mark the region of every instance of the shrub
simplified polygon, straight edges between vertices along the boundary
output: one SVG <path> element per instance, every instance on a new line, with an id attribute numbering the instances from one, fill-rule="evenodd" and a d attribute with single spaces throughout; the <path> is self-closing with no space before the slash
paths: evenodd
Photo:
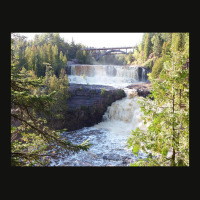
<path id="1" fill-rule="evenodd" d="M 104 96 L 105 94 L 105 88 L 102 88 L 101 91 L 101 95 Z"/>

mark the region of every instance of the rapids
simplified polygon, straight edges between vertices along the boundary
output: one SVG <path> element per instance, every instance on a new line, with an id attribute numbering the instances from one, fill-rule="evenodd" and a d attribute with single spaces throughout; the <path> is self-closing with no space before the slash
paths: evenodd
<path id="1" fill-rule="evenodd" d="M 137 102 L 138 97 L 135 89 L 129 89 L 125 87 L 131 84 L 147 81 L 145 69 L 142 67 L 141 76 L 139 79 L 138 67 L 116 66 L 102 65 L 98 66 L 79 65 L 70 67 L 69 82 L 73 83 L 82 84 L 86 83 L 96 85 L 108 85 L 123 88 L 127 96 L 122 99 L 114 102 L 109 106 L 104 114 L 102 122 L 98 123 L 91 127 L 86 127 L 79 130 L 69 132 L 65 132 L 61 135 L 75 144 L 79 144 L 88 139 L 93 144 L 88 151 L 81 151 L 76 154 L 70 154 L 52 159 L 51 166 L 128 166 L 136 160 L 140 158 L 145 158 L 145 154 L 140 151 L 139 156 L 135 156 L 131 153 L 131 149 L 127 149 L 127 138 L 136 127 L 143 129 L 146 129 L 141 119 L 142 114 L 139 106 Z"/>

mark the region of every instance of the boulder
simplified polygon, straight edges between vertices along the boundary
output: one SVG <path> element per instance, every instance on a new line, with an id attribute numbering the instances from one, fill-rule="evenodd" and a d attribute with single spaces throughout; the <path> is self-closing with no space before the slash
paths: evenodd
<path id="1" fill-rule="evenodd" d="M 138 97 L 139 96 L 147 97 L 151 92 L 150 91 L 151 87 L 151 83 L 141 83 L 143 84 L 139 83 L 141 84 L 136 84 L 127 86 L 127 88 L 132 89 L 133 88 L 137 90 Z"/>

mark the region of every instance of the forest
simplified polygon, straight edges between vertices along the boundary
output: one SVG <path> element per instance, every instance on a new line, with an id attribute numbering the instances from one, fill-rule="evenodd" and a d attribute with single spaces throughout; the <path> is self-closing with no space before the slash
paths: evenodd
<path id="1" fill-rule="evenodd" d="M 64 114 L 67 109 L 66 101 L 70 95 L 68 91 L 70 84 L 65 69 L 68 61 L 77 60 L 79 64 L 91 64 L 136 65 L 150 69 L 152 71 L 148 75 L 152 88 L 149 97 L 140 99 L 139 102 L 144 113 L 143 122 L 149 125 L 146 132 L 137 128 L 131 132 L 132 134 L 127 142 L 129 147 L 136 156 L 141 149 L 147 153 L 151 152 L 146 160 L 139 160 L 130 166 L 189 166 L 189 64 L 189 33 L 164 33 L 160 32 L 150 33 L 143 33 L 142 42 L 137 46 L 135 50 L 127 55 L 107 55 L 103 57 L 97 62 L 89 52 L 80 50 L 84 47 L 84 44 L 76 44 L 73 40 L 69 43 L 64 41 L 58 33 L 44 33 L 40 35 L 36 34 L 34 40 L 26 40 L 26 38 L 16 33 L 11 33 L 11 166 L 48 166 L 52 156 L 62 147 L 63 153 L 68 152 L 76 153 L 82 150 L 87 151 L 93 145 L 86 140 L 81 144 L 77 145 L 65 140 L 61 137 L 61 133 L 66 130 L 55 130 L 52 128 L 55 119 L 62 119 Z M 171 152 L 171 156 L 167 155 Z"/>

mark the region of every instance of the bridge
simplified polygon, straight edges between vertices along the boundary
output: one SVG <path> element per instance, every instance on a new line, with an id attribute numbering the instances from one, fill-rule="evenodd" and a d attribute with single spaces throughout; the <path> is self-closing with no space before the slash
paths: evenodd
<path id="1" fill-rule="evenodd" d="M 136 48 L 136 46 L 134 47 L 113 47 L 105 48 L 107 47 L 99 48 L 83 48 L 80 50 L 90 51 L 93 57 L 95 57 L 96 62 L 97 61 L 102 57 L 106 55 L 108 55 L 112 53 L 117 53 L 124 54 L 128 55 L 127 50 L 128 49 L 132 49 Z M 127 51 L 122 51 L 121 49 L 125 50 Z"/>

